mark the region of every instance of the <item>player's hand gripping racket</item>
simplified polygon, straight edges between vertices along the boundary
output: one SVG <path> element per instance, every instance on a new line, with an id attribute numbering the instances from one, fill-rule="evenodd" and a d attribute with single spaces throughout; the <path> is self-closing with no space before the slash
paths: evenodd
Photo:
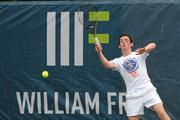
<path id="1" fill-rule="evenodd" d="M 92 33 L 95 41 L 96 45 L 100 45 L 99 39 L 98 38 L 96 34 L 97 30 L 98 20 L 98 10 L 94 5 L 90 4 L 85 4 L 81 5 L 78 9 L 78 13 L 77 11 L 78 14 L 78 18 L 80 22 L 83 26 L 83 27 Z M 93 20 L 91 21 L 87 18 L 89 18 L 89 14 L 90 12 L 94 12 L 95 13 L 93 17 Z M 84 18 L 81 13 L 83 12 L 84 14 Z"/>

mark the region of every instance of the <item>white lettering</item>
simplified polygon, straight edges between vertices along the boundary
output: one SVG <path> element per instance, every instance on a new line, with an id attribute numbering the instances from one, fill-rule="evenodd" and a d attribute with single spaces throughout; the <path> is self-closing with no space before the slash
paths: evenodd
<path id="1" fill-rule="evenodd" d="M 75 111 L 78 110 L 80 111 L 80 114 L 84 114 L 83 106 L 82 105 L 79 94 L 78 92 L 75 92 L 73 106 L 72 107 L 71 114 L 75 114 Z M 78 105 L 77 106 L 77 104 L 78 104 Z"/>
<path id="2" fill-rule="evenodd" d="M 114 92 L 109 92 L 107 93 L 108 105 L 108 114 L 112 114 L 112 105 L 116 105 L 116 103 L 111 100 L 112 95 L 113 96 L 116 96 L 116 93 Z"/>
<path id="3" fill-rule="evenodd" d="M 48 110 L 48 103 L 47 92 L 45 92 L 43 93 L 44 97 L 44 113 L 47 114 L 53 114 L 53 110 Z"/>
<path id="4" fill-rule="evenodd" d="M 92 102 L 88 92 L 85 93 L 86 114 L 90 114 L 90 108 L 92 109 L 94 109 L 95 106 L 96 106 L 96 114 L 99 114 L 99 93 L 98 93 L 96 91 L 95 96 Z M 89 107 L 91 107 L 89 108 Z"/>
<path id="5" fill-rule="evenodd" d="M 28 110 L 29 114 L 32 114 L 34 112 L 34 108 L 35 96 L 35 92 L 32 92 L 31 95 L 31 102 L 29 99 L 28 92 L 24 92 L 23 95 L 23 97 L 21 97 L 20 92 L 16 92 L 17 99 L 19 107 L 20 113 L 23 114 L 24 114 L 25 110 L 25 104 L 27 103 Z"/>

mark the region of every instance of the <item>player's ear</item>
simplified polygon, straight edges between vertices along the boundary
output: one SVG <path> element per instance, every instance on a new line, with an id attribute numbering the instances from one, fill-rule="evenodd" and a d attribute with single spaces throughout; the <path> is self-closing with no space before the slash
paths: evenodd
<path id="1" fill-rule="evenodd" d="M 118 47 L 119 48 L 121 48 L 119 44 Z"/>
<path id="2" fill-rule="evenodd" d="M 131 43 L 131 48 L 133 45 L 133 43 Z"/>

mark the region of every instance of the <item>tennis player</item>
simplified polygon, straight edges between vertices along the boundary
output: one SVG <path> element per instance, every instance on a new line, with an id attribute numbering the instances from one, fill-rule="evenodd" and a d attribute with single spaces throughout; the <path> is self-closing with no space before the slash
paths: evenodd
<path id="1" fill-rule="evenodd" d="M 144 107 L 150 108 L 154 111 L 155 111 L 160 120 L 171 120 L 167 113 L 165 112 L 162 101 L 159 96 L 156 90 L 156 89 L 151 82 L 151 80 L 148 75 L 145 61 L 147 57 L 152 50 L 156 48 L 156 44 L 155 43 L 151 43 L 147 44 L 144 48 L 140 48 L 133 52 L 132 50 L 133 42 L 133 41 L 130 35 L 126 34 L 120 34 L 118 42 L 118 46 L 121 50 L 122 54 L 122 56 L 109 61 L 106 58 L 103 54 L 102 49 L 100 44 L 96 44 L 95 48 L 101 62 L 104 67 L 110 69 L 118 71 L 124 79 L 126 87 L 126 110 L 128 118 L 128 120 L 139 120 L 140 116 L 144 114 Z"/>

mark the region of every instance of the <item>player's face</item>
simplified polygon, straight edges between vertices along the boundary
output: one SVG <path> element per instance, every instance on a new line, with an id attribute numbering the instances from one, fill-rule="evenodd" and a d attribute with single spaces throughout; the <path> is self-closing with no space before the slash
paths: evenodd
<path id="1" fill-rule="evenodd" d="M 120 39 L 120 43 L 119 47 L 122 49 L 131 49 L 131 48 L 133 45 L 130 41 L 129 37 L 125 36 L 122 36 Z"/>

